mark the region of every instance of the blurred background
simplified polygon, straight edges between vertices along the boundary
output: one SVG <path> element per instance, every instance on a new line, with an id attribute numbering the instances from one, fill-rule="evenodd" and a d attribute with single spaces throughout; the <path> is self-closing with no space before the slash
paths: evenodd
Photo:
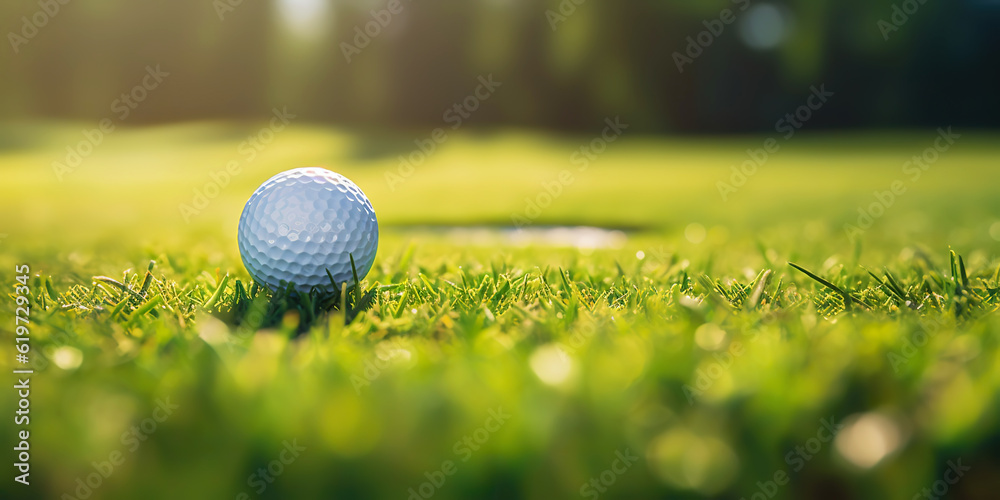
<path id="1" fill-rule="evenodd" d="M 772 129 L 779 116 L 798 105 L 814 83 L 850 96 L 809 123 L 811 129 L 936 127 L 944 123 L 965 128 L 996 126 L 1000 102 L 993 94 L 1000 85 L 1000 3 L 989 0 L 791 0 L 785 1 L 611 0 L 400 0 L 395 13 L 388 13 L 387 2 L 360 0 L 104 0 L 97 2 L 52 3 L 50 16 L 34 1 L 7 1 L 0 5 L 0 22 L 9 46 L 0 53 L 0 117 L 88 120 L 113 116 L 110 103 L 140 81 L 148 65 L 159 65 L 171 79 L 129 117 L 129 124 L 262 117 L 277 105 L 294 109 L 302 120 L 355 127 L 429 128 L 441 126 L 443 111 L 472 91 L 479 76 L 491 74 L 505 86 L 494 102 L 475 114 L 475 126 L 529 127 L 568 131 L 591 130 L 607 116 L 628 115 L 634 132 L 752 132 Z M 697 37 L 718 23 L 722 9 L 731 9 L 734 19 L 717 35 Z M 677 60 L 700 52 L 680 68 Z"/>
<path id="2" fill-rule="evenodd" d="M 819 247 L 855 252 L 850 226 L 873 224 L 865 239 L 959 245 L 1000 242 L 1000 203 L 991 184 L 969 181 L 996 175 L 1000 74 L 1000 2 L 985 0 L 765 1 L 441 0 L 105 0 L 98 2 L 4 1 L 0 18 L 7 46 L 0 54 L 0 168 L 9 184 L 0 188 L 0 209 L 20 215 L 5 222 L 0 235 L 56 227 L 54 221 L 87 220 L 58 230 L 65 241 L 117 240 L 123 230 L 142 241 L 218 236 L 215 246 L 230 246 L 242 205 L 255 187 L 278 171 L 302 165 L 323 165 L 353 178 L 372 200 L 383 228 L 422 226 L 580 225 L 656 232 L 686 243 L 685 228 L 704 226 L 708 233 L 776 239 L 799 233 Z M 870 207 L 897 180 L 908 190 L 885 207 Z M 956 134 L 957 147 L 928 151 L 946 128 Z M 930 155 L 934 159 L 916 176 L 905 162 Z M 777 147 L 761 156 L 769 138 Z"/>
<path id="3" fill-rule="evenodd" d="M 570 498 L 628 447 L 646 460 L 604 498 L 852 498 L 905 500 L 936 483 L 951 460 L 964 458 L 976 468 L 952 493 L 953 498 L 994 498 L 1000 416 L 997 314 L 964 324 L 952 304 L 852 315 L 817 308 L 818 286 L 783 264 L 792 260 L 851 289 L 869 280 L 861 269 L 891 268 L 916 290 L 958 290 L 947 250 L 958 252 L 976 285 L 1000 280 L 1000 139 L 1000 0 L 3 0 L 0 14 L 0 283 L 14 283 L 14 265 L 31 263 L 31 290 L 52 289 L 32 311 L 32 348 L 53 359 L 32 392 L 35 498 L 149 499 L 202 498 L 344 498 L 403 498 L 455 454 L 454 441 L 479 428 L 494 407 L 513 411 L 513 420 L 435 498 Z M 296 338 L 297 317 L 252 334 L 233 352 L 225 341 L 237 334 L 234 315 L 202 312 L 202 298 L 153 318 L 82 307 L 96 275 L 136 280 L 151 263 L 174 297 L 224 290 L 229 276 L 250 284 L 236 245 L 237 220 L 252 190 L 279 171 L 318 164 L 344 174 L 362 187 L 378 213 L 381 246 L 367 283 L 380 289 L 379 305 L 343 328 L 338 320 Z M 749 283 L 766 268 L 791 297 L 778 316 L 734 313 L 704 285 Z M 785 453 L 811 442 L 831 415 L 850 428 L 775 497 L 760 486 L 791 466 Z M 725 342 L 744 332 L 763 338 L 695 405 L 682 391 L 725 354 Z M 309 450 L 273 485 L 255 493 L 248 481 L 297 437 Z M 163 396 L 181 406 L 141 448 L 124 449 L 121 432 L 150 420 Z M 123 448 L 131 458 L 92 497 L 78 482 Z M 516 305 L 491 311 L 482 302 L 489 283 L 525 286 Z M 569 278 L 596 292 L 565 310 L 556 293 Z M 940 316 L 941 333 L 909 363 L 908 345 Z M 594 337 L 567 362 L 550 346 L 579 335 Z M 389 347 L 394 362 L 370 381 L 375 346 Z M 479 290 L 454 303 L 440 293 L 468 280 Z M 0 424 L 0 447 L 14 446 L 11 423 Z M 17 405 L 14 391 L 0 391 L 0 408 Z M 887 363 L 898 350 L 908 357 L 903 369 Z M 0 316 L 14 315 L 14 300 L 2 300 Z M 8 480 L 0 498 L 24 493 Z M 0 370 L 14 368 L 12 356 L 2 356 Z"/>

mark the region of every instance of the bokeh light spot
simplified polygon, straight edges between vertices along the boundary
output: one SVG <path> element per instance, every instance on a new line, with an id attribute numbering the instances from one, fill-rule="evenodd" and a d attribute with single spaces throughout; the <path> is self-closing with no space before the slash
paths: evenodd
<path id="1" fill-rule="evenodd" d="M 707 351 L 714 351 L 719 350 L 725 345 L 725 341 L 728 333 L 714 323 L 706 323 L 699 326 L 695 333 L 695 341 L 699 347 Z"/>
<path id="2" fill-rule="evenodd" d="M 902 443 L 902 434 L 896 423 L 887 416 L 877 413 L 867 413 L 847 422 L 845 428 L 838 433 L 835 442 L 835 446 L 839 454 L 852 464 L 865 469 L 873 467 L 899 448 Z"/>
<path id="3" fill-rule="evenodd" d="M 989 232 L 990 236 L 995 240 L 1000 241 L 1000 220 L 991 225 Z"/>
<path id="4" fill-rule="evenodd" d="M 707 230 L 702 224 L 696 223 L 690 223 L 685 230 L 685 236 L 688 241 L 694 244 L 699 244 L 704 241 L 707 235 Z"/>
<path id="5" fill-rule="evenodd" d="M 772 4 L 760 4 L 752 7 L 745 14 L 739 27 L 739 35 L 743 42 L 752 49 L 759 50 L 766 50 L 776 47 L 786 38 L 788 30 L 788 21 L 782 11 L 776 6 Z"/>
<path id="6" fill-rule="evenodd" d="M 78 368 L 81 364 L 83 360 L 83 355 L 81 351 L 71 346 L 61 346 L 54 351 L 52 355 L 52 361 L 60 368 L 64 370 L 72 370 Z"/>
<path id="7" fill-rule="evenodd" d="M 549 344 L 540 347 L 534 351 L 530 359 L 530 365 L 532 369 L 541 381 L 549 385 L 559 385 L 567 380 L 572 370 L 572 361 L 568 355 L 558 346 L 554 344 Z"/>
<path id="8" fill-rule="evenodd" d="M 713 495 L 725 489 L 738 474 L 740 466 L 738 458 L 729 446 L 718 438 L 700 435 L 686 429 L 673 429 L 655 438 L 648 447 L 647 457 L 653 472 L 665 482 L 679 488 L 697 491 L 705 495 Z"/>
<path id="9" fill-rule="evenodd" d="M 277 0 L 276 5 L 279 14 L 285 24 L 291 31 L 304 36 L 316 35 L 322 32 L 324 28 L 324 19 L 328 6 L 328 0 Z"/>

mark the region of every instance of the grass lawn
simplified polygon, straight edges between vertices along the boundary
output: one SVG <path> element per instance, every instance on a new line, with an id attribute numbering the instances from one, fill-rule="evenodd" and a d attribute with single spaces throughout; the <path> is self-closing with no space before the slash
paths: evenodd
<path id="1" fill-rule="evenodd" d="M 908 161 L 934 147 L 938 132 L 795 135 L 739 182 L 731 170 L 754 156 L 767 137 L 621 137 L 584 165 L 575 154 L 593 138 L 506 131 L 456 134 L 411 170 L 399 168 L 421 134 L 364 134 L 300 125 L 278 132 L 258 149 L 243 144 L 262 124 L 199 123 L 113 132 L 73 169 L 54 171 L 88 124 L 0 125 L 0 278 L 12 288 L 0 304 L 5 372 L 21 368 L 14 358 L 19 265 L 27 265 L 31 358 L 31 498 L 518 498 L 842 498 L 909 499 L 942 481 L 954 498 L 993 498 L 1000 460 L 1000 196 L 1000 143 L 995 135 L 966 132 L 918 173 Z M 378 257 L 370 274 L 343 294 L 273 295 L 252 285 L 236 249 L 236 224 L 243 204 L 257 185 L 279 171 L 322 164 L 353 179 L 370 197 L 382 227 Z M 3 415 L 0 444 L 12 450 L 21 427 Z M 0 496 L 24 499 L 25 487 L 6 480 Z M 19 395 L 5 389 L 0 402 L 13 413 Z M 509 228 L 516 217 L 531 222 L 519 232 Z"/>

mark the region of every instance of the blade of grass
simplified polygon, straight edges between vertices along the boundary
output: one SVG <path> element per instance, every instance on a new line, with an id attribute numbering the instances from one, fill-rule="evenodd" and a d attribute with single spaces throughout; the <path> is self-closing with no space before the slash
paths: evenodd
<path id="1" fill-rule="evenodd" d="M 864 305 L 859 301 L 855 300 L 851 295 L 839 287 L 832 283 L 793 263 L 789 262 L 789 265 L 838 294 L 842 297 L 844 301 L 845 309 L 849 309 L 853 303 L 857 303 L 860 305 Z"/>
<path id="2" fill-rule="evenodd" d="M 959 254 L 958 258 L 959 268 L 962 286 L 967 289 L 969 286 L 969 281 L 966 273 L 966 269 L 964 263 L 964 259 Z"/>
<path id="3" fill-rule="evenodd" d="M 142 285 L 139 294 L 140 296 L 145 297 L 149 287 L 152 282 L 153 277 L 152 275 L 152 271 L 155 265 L 155 261 L 151 260 L 146 271 Z"/>
<path id="4" fill-rule="evenodd" d="M 769 282 L 773 272 L 769 269 L 765 269 L 757 276 L 756 283 L 750 296 L 749 304 L 752 309 L 756 309 L 760 304 L 762 295 Z"/>
<path id="5" fill-rule="evenodd" d="M 162 296 L 157 295 L 137 309 L 132 314 L 126 326 L 129 327 L 133 326 L 143 315 L 151 311 L 162 302 Z"/>
<path id="6" fill-rule="evenodd" d="M 403 311 L 407 303 L 410 293 L 410 288 L 411 287 L 407 286 L 393 315 L 393 316 L 397 318 L 401 317 Z"/>
<path id="7" fill-rule="evenodd" d="M 220 284 L 212 295 L 209 300 L 204 303 L 203 308 L 206 310 L 211 310 L 221 298 L 231 276 L 227 273 L 222 279 Z"/>

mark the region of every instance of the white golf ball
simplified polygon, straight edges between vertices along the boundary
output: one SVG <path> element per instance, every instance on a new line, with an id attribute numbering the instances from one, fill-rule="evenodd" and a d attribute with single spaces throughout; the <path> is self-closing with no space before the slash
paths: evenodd
<path id="1" fill-rule="evenodd" d="M 263 183 L 251 196 L 242 213 L 238 228 L 238 244 L 242 259 L 251 276 L 259 283 L 275 290 L 284 286 L 281 282 L 292 283 L 295 289 L 304 293 L 316 286 L 332 291 L 328 270 L 338 286 L 354 282 L 350 257 L 353 256 L 359 279 L 365 276 L 373 265 L 378 243 L 378 226 L 375 213 L 368 198 L 353 182 L 341 175 L 325 169 L 313 167 L 292 169 L 278 174 Z"/>

